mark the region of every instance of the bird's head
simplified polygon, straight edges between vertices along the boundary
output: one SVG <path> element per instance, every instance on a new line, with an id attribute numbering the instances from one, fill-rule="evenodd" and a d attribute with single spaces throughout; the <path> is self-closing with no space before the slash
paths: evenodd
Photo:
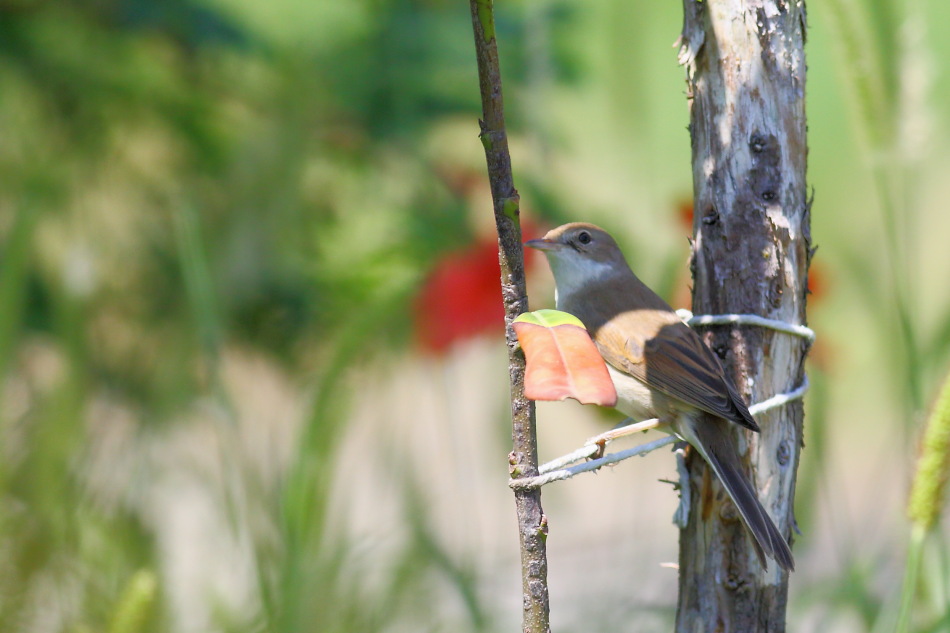
<path id="1" fill-rule="evenodd" d="M 551 230 L 543 238 L 527 241 L 525 245 L 542 251 L 546 256 L 553 273 L 559 294 L 568 294 L 594 283 L 606 280 L 619 275 L 630 274 L 630 270 L 619 247 L 613 238 L 604 230 L 592 224 L 586 223 L 569 223 Z"/>

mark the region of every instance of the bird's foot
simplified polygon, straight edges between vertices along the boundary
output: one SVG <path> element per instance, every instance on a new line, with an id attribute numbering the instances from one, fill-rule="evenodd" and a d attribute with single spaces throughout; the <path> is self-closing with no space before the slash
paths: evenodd
<path id="1" fill-rule="evenodd" d="M 608 439 L 600 439 L 597 437 L 593 437 L 588 439 L 585 445 L 587 446 L 592 445 L 596 446 L 596 450 L 590 455 L 588 459 L 595 460 L 602 458 L 604 456 Z"/>
<path id="2" fill-rule="evenodd" d="M 585 443 L 585 446 L 595 445 L 600 448 L 596 458 L 603 456 L 606 445 L 610 442 L 616 439 L 657 428 L 662 424 L 657 418 L 645 421 L 619 426 L 598 435 L 588 438 Z"/>

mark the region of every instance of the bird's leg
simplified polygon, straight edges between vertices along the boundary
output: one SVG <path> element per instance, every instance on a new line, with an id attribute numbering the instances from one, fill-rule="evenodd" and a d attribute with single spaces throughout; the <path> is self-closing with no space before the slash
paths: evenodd
<path id="1" fill-rule="evenodd" d="M 595 459 L 602 457 L 607 443 L 619 438 L 650 430 L 662 425 L 661 420 L 655 418 L 641 422 L 620 426 L 590 438 L 585 442 L 585 446 L 593 444 L 599 446 L 599 451 L 592 457 Z"/>

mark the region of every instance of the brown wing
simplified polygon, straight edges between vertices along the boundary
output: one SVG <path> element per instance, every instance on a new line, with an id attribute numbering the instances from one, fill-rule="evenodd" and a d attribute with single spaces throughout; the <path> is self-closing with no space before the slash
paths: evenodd
<path id="1" fill-rule="evenodd" d="M 650 387 L 709 413 L 757 431 L 758 427 L 734 388 L 726 378 L 719 360 L 694 331 L 679 320 L 675 313 L 653 310 L 635 310 L 616 316 L 596 331 L 595 340 L 601 353 L 609 364 L 630 374 Z"/>

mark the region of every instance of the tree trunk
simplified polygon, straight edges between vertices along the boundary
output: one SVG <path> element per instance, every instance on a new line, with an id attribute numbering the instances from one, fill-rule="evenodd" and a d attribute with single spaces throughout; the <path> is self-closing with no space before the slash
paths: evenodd
<path id="1" fill-rule="evenodd" d="M 694 186 L 694 238 L 691 265 L 694 278 L 693 307 L 696 314 L 751 313 L 791 323 L 804 323 L 810 240 L 810 206 L 806 185 L 805 55 L 805 10 L 803 0 L 684 0 L 684 24 L 679 61 L 687 68 Z M 730 501 L 702 459 L 693 454 L 689 461 L 692 512 L 680 538 L 680 589 L 676 628 L 681 633 L 705 631 L 784 631 L 789 576 L 773 563 L 763 570 L 755 555 L 749 536 Z M 804 339 L 753 325 L 704 327 L 703 338 L 719 356 L 747 402 L 754 403 L 798 387 L 804 378 L 803 366 L 807 345 Z M 782 533 L 790 537 L 794 526 L 793 503 L 802 437 L 803 408 L 798 401 L 758 416 L 761 435 L 736 429 L 738 445 L 761 501 Z"/>

